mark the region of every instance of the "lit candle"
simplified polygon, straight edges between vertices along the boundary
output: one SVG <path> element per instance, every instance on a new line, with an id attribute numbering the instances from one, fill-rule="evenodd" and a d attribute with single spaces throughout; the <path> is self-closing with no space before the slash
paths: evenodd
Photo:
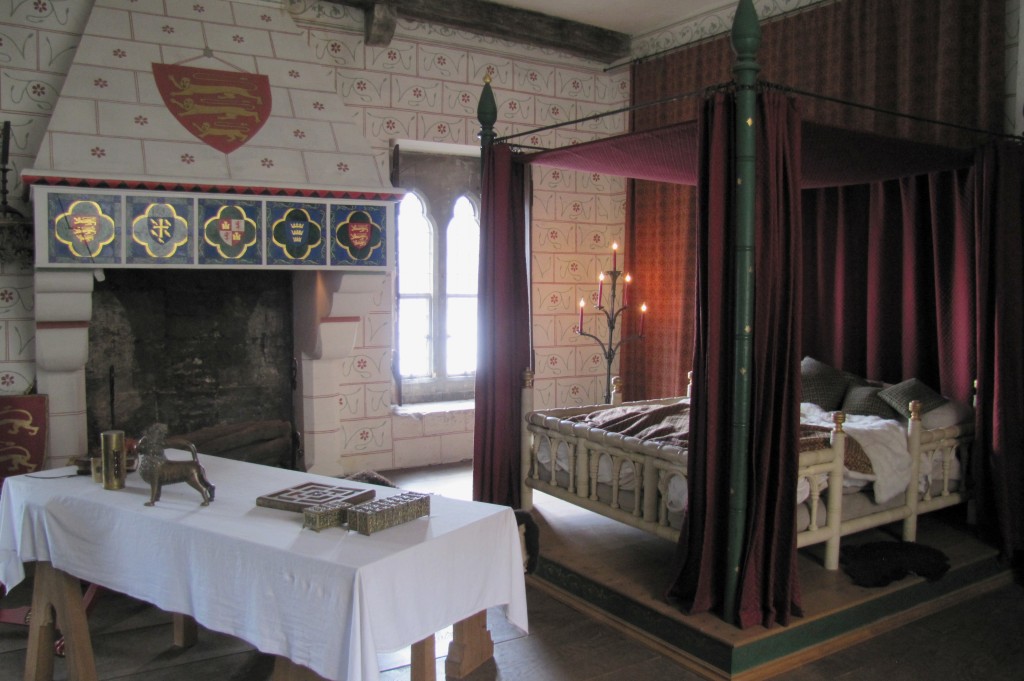
<path id="1" fill-rule="evenodd" d="M 8 166 L 9 154 L 9 148 L 11 133 L 11 126 L 10 121 L 4 121 L 2 128 L 2 147 L 0 147 L 0 166 L 5 168 Z"/>
<path id="2" fill-rule="evenodd" d="M 603 295 L 603 285 L 605 276 L 603 271 L 599 275 L 599 285 L 597 302 L 597 306 L 599 309 L 602 307 Z"/>
<path id="3" fill-rule="evenodd" d="M 583 321 L 583 314 L 585 303 L 585 301 L 582 297 L 579 303 L 579 323 L 577 333 L 582 333 Z"/>
<path id="4" fill-rule="evenodd" d="M 645 315 L 647 310 L 646 302 L 641 305 L 641 314 L 639 327 L 639 331 L 638 335 L 642 337 L 643 335 Z"/>
<path id="5" fill-rule="evenodd" d="M 612 247 L 613 255 L 612 268 L 613 272 L 617 267 L 617 252 L 618 246 L 617 242 L 613 242 Z"/>
<path id="6" fill-rule="evenodd" d="M 624 281 L 623 291 L 622 306 L 625 307 L 627 306 L 627 300 L 628 286 L 631 281 L 631 275 L 627 273 L 625 276 Z"/>

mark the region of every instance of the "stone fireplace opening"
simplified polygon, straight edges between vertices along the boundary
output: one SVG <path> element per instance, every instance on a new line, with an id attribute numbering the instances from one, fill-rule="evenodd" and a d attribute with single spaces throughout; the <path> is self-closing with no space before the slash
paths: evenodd
<path id="1" fill-rule="evenodd" d="M 190 271 L 185 277 L 181 271 L 111 269 L 94 284 L 86 377 L 88 443 L 99 443 L 99 434 L 106 429 L 124 430 L 129 437 L 138 436 L 150 423 L 167 423 L 171 433 L 184 433 L 228 422 L 275 420 L 293 421 L 294 366 L 291 273 L 283 271 Z"/>

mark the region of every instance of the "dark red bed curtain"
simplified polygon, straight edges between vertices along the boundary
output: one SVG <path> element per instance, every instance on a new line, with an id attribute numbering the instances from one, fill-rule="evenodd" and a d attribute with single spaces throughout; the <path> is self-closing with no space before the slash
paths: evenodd
<path id="1" fill-rule="evenodd" d="M 979 518 L 985 527 L 997 534 L 1008 557 L 1021 558 L 1024 551 L 1024 476 L 1024 355 L 1021 344 L 1024 337 L 1024 181 L 1024 151 L 1019 145 L 993 144 L 981 150 L 976 161 L 974 178 L 977 270 L 977 427 L 976 440 L 974 468 L 979 494 Z"/>
<path id="2" fill-rule="evenodd" d="M 475 500 L 518 507 L 520 503 L 521 386 L 523 373 L 530 363 L 530 320 L 527 261 L 527 230 L 525 214 L 525 167 L 516 161 L 509 145 L 499 144 L 484 149 L 483 160 L 478 303 L 478 357 L 475 390 L 475 417 L 473 475 Z"/>
<path id="3" fill-rule="evenodd" d="M 758 98 L 758 183 L 755 236 L 755 306 L 749 413 L 740 417 L 750 422 L 749 493 L 738 598 L 739 613 L 722 613 L 730 621 L 735 617 L 740 626 L 784 624 L 801 613 L 794 526 L 799 419 L 800 313 L 800 118 L 795 101 L 770 91 Z M 698 263 L 693 401 L 691 406 L 689 471 L 690 491 L 689 514 L 680 539 L 678 576 L 668 592 L 691 613 L 720 609 L 724 598 L 729 503 L 729 459 L 733 433 L 733 316 L 735 291 L 733 189 L 734 181 L 733 148 L 734 107 L 730 96 L 719 94 L 709 100 L 702 115 L 702 162 L 698 193 Z"/>
<path id="4" fill-rule="evenodd" d="M 804 271 L 803 344 L 805 353 L 862 376 L 894 383 L 914 376 L 950 397 L 969 403 L 975 374 L 974 303 L 970 294 L 974 285 L 974 225 L 971 208 L 968 168 L 868 184 L 804 191 L 804 250 L 807 266 Z"/>

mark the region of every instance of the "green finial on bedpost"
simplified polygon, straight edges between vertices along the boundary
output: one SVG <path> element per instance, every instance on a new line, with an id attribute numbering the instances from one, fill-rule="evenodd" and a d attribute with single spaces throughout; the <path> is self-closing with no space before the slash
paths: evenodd
<path id="1" fill-rule="evenodd" d="M 735 245 L 734 252 L 736 284 L 735 288 L 734 323 L 735 336 L 733 378 L 732 435 L 730 461 L 729 526 L 723 601 L 723 617 L 738 625 L 738 593 L 743 554 L 749 491 L 750 445 L 749 420 L 751 397 L 751 377 L 754 301 L 754 261 L 756 144 L 757 76 L 760 69 L 755 56 L 762 40 L 759 22 L 752 0 L 739 0 L 730 37 L 736 57 L 733 70 L 736 87 L 736 144 Z"/>
<path id="2" fill-rule="evenodd" d="M 491 86 L 491 77 L 489 73 L 484 76 L 484 86 L 479 101 L 477 111 L 478 120 L 482 126 L 479 135 L 482 147 L 487 147 L 492 144 L 496 136 L 494 129 L 494 125 L 497 118 L 497 106 Z"/>

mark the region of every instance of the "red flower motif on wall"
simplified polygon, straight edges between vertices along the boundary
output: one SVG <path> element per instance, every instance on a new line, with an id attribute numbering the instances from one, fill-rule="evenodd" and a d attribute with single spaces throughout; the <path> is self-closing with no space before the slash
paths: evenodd
<path id="1" fill-rule="evenodd" d="M 360 432 L 359 436 L 360 440 L 365 441 L 369 440 L 371 435 L 369 431 L 365 430 L 364 430 Z"/>
<path id="2" fill-rule="evenodd" d="M 552 241 L 557 241 L 559 237 L 559 232 L 553 229 L 549 231 L 549 239 Z"/>
<path id="3" fill-rule="evenodd" d="M 297 129 L 293 131 L 293 136 L 299 139 L 302 139 L 306 137 L 306 133 L 302 130 L 301 129 Z"/>
<path id="4" fill-rule="evenodd" d="M 365 358 L 360 358 L 356 363 L 357 368 L 361 370 L 365 370 L 368 364 Z"/>
<path id="5" fill-rule="evenodd" d="M 202 5 L 197 3 L 193 5 L 193 11 L 197 13 L 204 13 L 206 8 Z"/>
<path id="6" fill-rule="evenodd" d="M 337 168 L 339 172 L 346 173 L 349 171 L 349 167 L 348 163 L 340 162 L 337 164 Z"/>
<path id="7" fill-rule="evenodd" d="M 162 28 L 163 33 L 172 34 L 175 32 L 175 28 L 172 26 L 168 25 L 164 25 Z"/>
<path id="8" fill-rule="evenodd" d="M 195 160 L 194 156 L 186 153 L 181 155 L 180 159 L 182 163 L 189 165 L 194 164 Z"/>
<path id="9" fill-rule="evenodd" d="M 94 79 L 94 86 L 102 89 L 108 87 L 109 83 L 105 79 L 101 78 Z"/>
<path id="10" fill-rule="evenodd" d="M 127 52 L 121 48 L 117 48 L 112 51 L 113 56 L 119 58 L 123 58 L 127 56 Z"/>
<path id="11" fill-rule="evenodd" d="M 0 300 L 6 303 L 10 303 L 14 300 L 14 296 L 13 292 L 9 289 L 3 289 L 0 293 Z"/>
<path id="12" fill-rule="evenodd" d="M 317 101 L 312 105 L 315 110 L 322 111 L 325 109 L 325 105 L 321 102 Z"/>
<path id="13" fill-rule="evenodd" d="M 263 158 L 261 161 L 261 165 L 266 168 L 270 168 L 274 166 L 274 162 L 272 159 L 268 158 Z"/>
<path id="14" fill-rule="evenodd" d="M 341 53 L 342 49 L 342 44 L 337 41 L 332 41 L 330 44 L 329 49 L 332 54 L 337 54 Z"/>
<path id="15" fill-rule="evenodd" d="M 145 116 L 139 115 L 134 118 L 134 122 L 138 125 L 144 126 L 148 124 L 148 118 Z"/>
<path id="16" fill-rule="evenodd" d="M 0 384 L 6 387 L 12 386 L 14 384 L 15 380 L 13 375 L 9 373 L 5 373 L 0 379 Z"/>
<path id="17" fill-rule="evenodd" d="M 106 150 L 100 147 L 93 147 L 90 152 L 92 156 L 97 158 L 101 158 L 106 156 Z"/>
<path id="18" fill-rule="evenodd" d="M 245 38 L 238 34 L 234 34 L 236 35 L 233 35 L 232 39 L 235 43 L 240 44 L 245 42 Z"/>
<path id="19" fill-rule="evenodd" d="M 559 362 L 559 358 L 555 356 L 551 356 L 550 358 L 549 356 L 548 362 L 549 366 L 554 367 L 558 366 Z"/>
<path id="20" fill-rule="evenodd" d="M 292 69 L 291 71 L 290 69 L 288 75 L 292 78 L 296 79 L 300 77 L 300 74 L 298 70 Z"/>
<path id="21" fill-rule="evenodd" d="M 272 21 L 272 17 L 268 14 L 262 14 L 260 18 L 263 22 L 268 23 Z"/>
<path id="22" fill-rule="evenodd" d="M 447 125 L 443 123 L 439 123 L 436 128 L 438 133 L 442 135 L 443 135 L 447 134 L 448 130 L 448 129 Z"/>
<path id="23" fill-rule="evenodd" d="M 557 294 L 552 294 L 549 299 L 549 301 L 552 305 L 556 305 L 558 304 L 560 300 L 560 296 L 556 293 Z"/>

